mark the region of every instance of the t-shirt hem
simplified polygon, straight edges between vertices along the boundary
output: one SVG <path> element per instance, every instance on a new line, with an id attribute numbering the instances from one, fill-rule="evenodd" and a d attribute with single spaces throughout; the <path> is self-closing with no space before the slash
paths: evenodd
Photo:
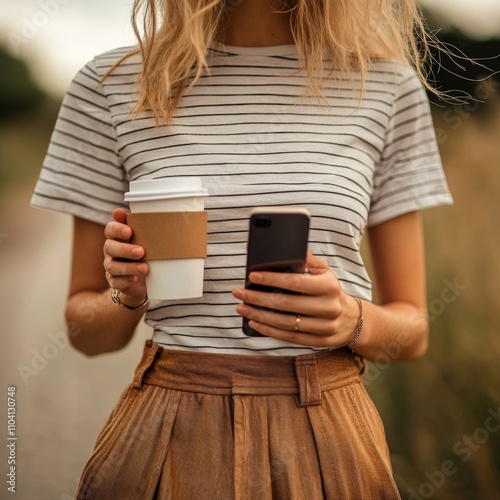
<path id="1" fill-rule="evenodd" d="M 58 202 L 53 200 L 45 202 L 42 198 L 34 194 L 30 202 L 30 206 L 34 208 L 76 217 L 105 226 L 109 222 L 113 219 L 111 214 L 107 215 L 88 208 L 79 207 L 68 205 L 67 202 Z"/>
<path id="2" fill-rule="evenodd" d="M 318 348 L 299 346 L 295 344 L 286 345 L 286 343 L 280 344 L 272 343 L 272 345 L 260 346 L 256 345 L 236 346 L 227 344 L 225 345 L 213 345 L 203 344 L 203 339 L 199 338 L 200 343 L 189 345 L 177 343 L 169 338 L 155 332 L 151 338 L 152 342 L 159 345 L 164 349 L 197 353 L 206 353 L 226 355 L 261 356 L 280 356 L 293 357 L 301 355 L 312 354 L 339 349 L 345 346 Z M 228 337 L 227 341 L 234 340 Z M 266 339 L 257 339 L 259 342 Z"/>
<path id="3" fill-rule="evenodd" d="M 447 194 L 443 194 L 441 195 L 433 195 L 432 198 L 424 199 L 407 200 L 404 206 L 400 205 L 391 208 L 389 207 L 370 217 L 367 224 L 368 228 L 373 227 L 398 217 L 412 212 L 419 211 L 440 206 L 453 205 L 453 198 Z"/>

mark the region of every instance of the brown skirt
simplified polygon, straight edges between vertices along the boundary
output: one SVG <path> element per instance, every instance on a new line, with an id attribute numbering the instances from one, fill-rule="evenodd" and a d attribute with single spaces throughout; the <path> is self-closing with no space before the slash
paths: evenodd
<path id="1" fill-rule="evenodd" d="M 125 390 L 101 431 L 93 453 L 84 470 L 76 499 L 163 500 L 229 500 L 306 499 L 371 500 L 400 498 L 392 476 L 389 456 L 382 424 L 377 411 L 361 384 L 362 362 L 347 349 L 305 355 L 281 357 L 199 353 L 164 349 L 147 340 L 142 360 L 137 369 L 133 383 Z"/>

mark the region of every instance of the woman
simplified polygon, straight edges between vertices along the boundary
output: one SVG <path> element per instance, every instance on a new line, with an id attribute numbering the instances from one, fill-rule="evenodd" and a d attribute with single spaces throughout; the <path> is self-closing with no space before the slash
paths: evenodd
<path id="1" fill-rule="evenodd" d="M 167 0 L 134 2 L 134 23 L 144 16 L 140 51 L 118 50 L 97 57 L 78 74 L 66 96 L 33 200 L 35 206 L 66 212 L 74 216 L 73 265 L 66 314 L 72 345 L 89 355 L 115 351 L 128 344 L 143 313 L 154 330 L 132 384 L 124 392 L 105 425 L 83 474 L 76 498 L 243 499 L 398 498 L 381 421 L 360 382 L 364 358 L 372 360 L 389 351 L 395 360 L 414 360 L 425 354 L 428 336 L 421 209 L 451 202 L 437 151 L 414 33 L 421 25 L 413 0 L 372 2 L 280 0 Z M 199 176 L 208 190 L 208 245 L 203 298 L 149 304 L 144 276 L 149 272 L 142 247 L 130 243 L 132 230 L 127 224 L 123 196 L 131 179 Z M 305 206 L 313 214 L 306 274 L 293 277 L 268 272 L 250 275 L 252 282 L 293 290 L 300 295 L 280 295 L 243 289 L 248 216 L 252 206 Z M 360 255 L 360 240 L 367 227 L 378 293 L 378 305 L 371 302 L 371 283 Z M 250 338 L 241 333 L 242 316 L 264 337 Z M 259 308 L 279 301 L 279 311 L 269 312 Z"/>

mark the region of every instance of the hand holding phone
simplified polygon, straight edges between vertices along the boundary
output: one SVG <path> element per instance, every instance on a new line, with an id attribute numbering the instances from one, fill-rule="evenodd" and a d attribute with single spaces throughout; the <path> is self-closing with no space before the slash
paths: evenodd
<path id="1" fill-rule="evenodd" d="M 252 210 L 250 217 L 245 288 L 274 293 L 296 293 L 285 289 L 273 289 L 265 286 L 253 284 L 249 280 L 249 273 L 256 271 L 266 271 L 290 273 L 303 273 L 305 269 L 310 221 L 310 214 L 308 210 L 298 207 L 271 207 Z M 243 318 L 243 332 L 249 336 L 262 336 L 249 327 L 247 318 Z"/>

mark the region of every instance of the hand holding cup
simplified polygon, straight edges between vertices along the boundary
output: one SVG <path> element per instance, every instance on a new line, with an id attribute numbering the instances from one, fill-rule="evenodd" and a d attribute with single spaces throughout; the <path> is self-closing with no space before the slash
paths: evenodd
<path id="1" fill-rule="evenodd" d="M 122 209 L 116 209 L 113 213 L 113 221 L 107 224 L 104 232 L 106 239 L 103 250 L 104 252 L 104 268 L 106 272 L 106 277 L 111 288 L 119 289 L 123 294 L 135 299 L 139 302 L 144 299 L 147 293 L 145 277 L 149 270 L 148 264 L 142 260 L 144 256 L 144 250 L 141 246 L 130 243 L 133 233 L 132 228 L 126 224 L 127 213 Z"/>

